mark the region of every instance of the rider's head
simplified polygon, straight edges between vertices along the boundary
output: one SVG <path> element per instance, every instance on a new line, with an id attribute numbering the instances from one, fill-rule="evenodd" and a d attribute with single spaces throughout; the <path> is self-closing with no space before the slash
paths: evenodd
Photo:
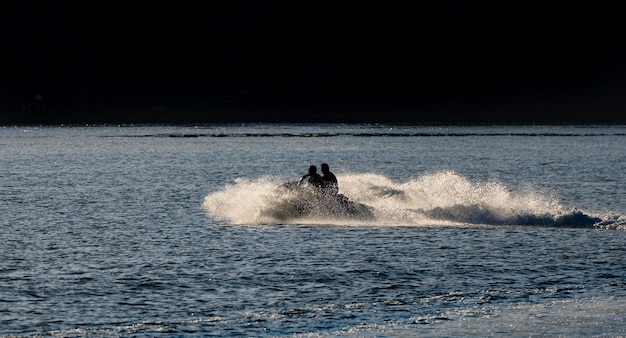
<path id="1" fill-rule="evenodd" d="M 308 170 L 309 174 L 313 175 L 317 173 L 317 167 L 315 165 L 311 165 Z"/>
<path id="2" fill-rule="evenodd" d="M 321 167 L 322 172 L 327 173 L 325 172 L 329 172 L 329 165 L 327 163 L 323 163 L 322 162 Z"/>

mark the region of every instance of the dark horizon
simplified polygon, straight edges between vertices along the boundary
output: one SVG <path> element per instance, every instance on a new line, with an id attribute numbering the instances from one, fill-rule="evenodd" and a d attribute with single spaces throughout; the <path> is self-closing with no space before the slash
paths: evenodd
<path id="1" fill-rule="evenodd" d="M 0 83 L 0 124 L 281 122 L 501 123 L 626 123 L 626 25 L 623 21 L 626 5 L 613 3 L 573 4 L 566 1 L 534 2 L 521 1 L 485 2 L 444 1 L 415 5 L 349 1 L 338 4 L 264 3 L 237 1 L 197 4 L 174 2 L 84 3 L 29 1 L 12 4 L 2 15 L 5 67 Z"/>

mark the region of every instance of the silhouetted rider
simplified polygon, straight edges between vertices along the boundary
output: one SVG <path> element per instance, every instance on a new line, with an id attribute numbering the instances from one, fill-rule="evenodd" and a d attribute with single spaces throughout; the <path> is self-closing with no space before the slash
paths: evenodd
<path id="1" fill-rule="evenodd" d="M 336 177 L 329 169 L 329 165 L 326 163 L 322 163 L 321 166 L 321 170 L 323 174 L 322 179 L 322 183 L 321 185 L 323 189 L 329 193 L 336 194 L 338 193 L 338 182 Z"/>
<path id="2" fill-rule="evenodd" d="M 309 167 L 308 173 L 301 178 L 300 183 L 301 183 L 306 180 L 306 182 L 316 187 L 321 187 L 323 182 L 322 178 L 323 177 L 318 174 L 317 173 L 317 168 L 314 164 Z"/>

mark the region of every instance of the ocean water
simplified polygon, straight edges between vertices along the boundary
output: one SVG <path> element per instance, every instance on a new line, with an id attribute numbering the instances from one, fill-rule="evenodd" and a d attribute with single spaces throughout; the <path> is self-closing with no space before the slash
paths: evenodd
<path id="1" fill-rule="evenodd" d="M 193 126 L 112 126 L 0 127 L 0 336 L 251 336 L 274 337 L 399 336 L 626 336 L 626 126 L 444 126 L 344 125 L 241 125 Z M 346 209 L 336 200 L 302 200 L 302 195 L 276 188 L 284 182 L 297 181 L 311 164 L 327 163 L 339 179 L 340 195 L 361 209 Z"/>

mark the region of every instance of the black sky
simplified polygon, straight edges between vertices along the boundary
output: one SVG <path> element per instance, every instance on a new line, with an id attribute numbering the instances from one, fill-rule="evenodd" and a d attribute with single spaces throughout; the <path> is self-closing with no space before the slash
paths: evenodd
<path id="1" fill-rule="evenodd" d="M 508 122 L 537 123 L 626 122 L 626 40 L 625 5 L 608 2 L 535 1 L 458 1 L 418 2 L 348 1 L 338 2 L 209 1 L 197 3 L 176 1 L 23 1 L 7 3 L 1 15 L 2 67 L 0 82 L 0 123 L 72 123 L 292 121 L 323 122 L 355 121 L 429 123 Z"/>

